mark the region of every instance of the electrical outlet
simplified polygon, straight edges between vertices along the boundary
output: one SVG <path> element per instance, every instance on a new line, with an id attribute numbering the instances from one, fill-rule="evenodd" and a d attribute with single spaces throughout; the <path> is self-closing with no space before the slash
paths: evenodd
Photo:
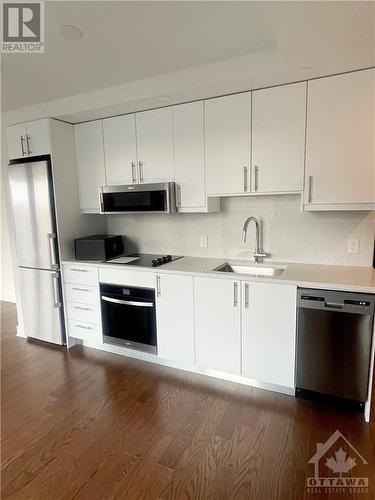
<path id="1" fill-rule="evenodd" d="M 359 252 L 359 239 L 352 238 L 354 239 L 348 239 L 348 253 L 351 254 L 358 254 Z"/>
<path id="2" fill-rule="evenodd" d="M 208 236 L 206 235 L 201 235 L 200 240 L 200 247 L 203 248 L 207 248 L 208 246 Z"/>

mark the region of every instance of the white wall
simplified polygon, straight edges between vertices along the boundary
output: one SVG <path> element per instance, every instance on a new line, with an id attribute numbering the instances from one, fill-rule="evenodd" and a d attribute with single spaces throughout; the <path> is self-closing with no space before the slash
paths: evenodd
<path id="1" fill-rule="evenodd" d="M 250 226 L 248 232 L 248 240 L 244 245 L 241 241 L 242 226 L 246 218 L 251 215 L 263 218 L 264 227 L 264 249 L 272 254 L 271 260 L 338 265 L 371 266 L 374 244 L 375 212 L 300 212 L 300 197 L 293 195 L 278 196 L 232 197 L 222 199 L 222 212 L 215 214 L 144 215 L 128 216 L 117 215 L 107 216 L 109 232 L 122 234 L 127 237 L 129 251 L 138 250 L 143 252 L 170 253 L 183 255 L 232 258 L 251 258 L 256 235 L 254 227 Z M 351 255 L 347 253 L 348 238 L 360 238 L 359 255 Z M 200 248 L 200 237 L 203 233 L 208 235 L 208 248 Z"/>

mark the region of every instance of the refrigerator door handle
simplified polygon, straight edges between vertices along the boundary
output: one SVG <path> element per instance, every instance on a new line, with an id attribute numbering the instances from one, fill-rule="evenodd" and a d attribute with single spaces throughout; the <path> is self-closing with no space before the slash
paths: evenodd
<path id="1" fill-rule="evenodd" d="M 54 273 L 52 276 L 53 284 L 54 304 L 55 308 L 60 308 L 62 304 L 60 300 L 59 283 L 59 273 Z"/>
<path id="2" fill-rule="evenodd" d="M 48 233 L 49 242 L 50 256 L 51 268 L 54 269 L 58 269 L 59 266 L 58 265 L 56 255 L 55 247 L 56 233 Z"/>

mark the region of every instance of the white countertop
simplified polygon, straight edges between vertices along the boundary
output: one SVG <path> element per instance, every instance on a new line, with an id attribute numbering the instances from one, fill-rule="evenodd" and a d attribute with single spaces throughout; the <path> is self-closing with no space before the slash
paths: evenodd
<path id="1" fill-rule="evenodd" d="M 61 262 L 66 264 L 107 266 L 135 271 L 150 272 L 160 274 L 187 274 L 197 276 L 228 279 L 239 279 L 250 281 L 296 285 L 300 287 L 349 291 L 367 293 L 375 293 L 375 271 L 372 267 L 341 266 L 293 263 L 283 263 L 266 260 L 261 266 L 287 266 L 282 274 L 274 277 L 255 275 L 220 272 L 213 270 L 227 262 L 232 264 L 258 266 L 252 261 L 244 260 L 192 257 L 184 257 L 175 261 L 156 268 L 150 267 L 141 267 L 123 264 L 112 264 L 108 262 L 70 260 Z"/>

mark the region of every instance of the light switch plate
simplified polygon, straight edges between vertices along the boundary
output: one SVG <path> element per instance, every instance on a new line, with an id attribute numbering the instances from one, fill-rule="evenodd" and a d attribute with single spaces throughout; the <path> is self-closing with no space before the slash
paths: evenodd
<path id="1" fill-rule="evenodd" d="M 201 248 L 207 248 L 208 246 L 208 236 L 206 235 L 201 235 L 200 240 L 200 244 Z"/>
<path id="2" fill-rule="evenodd" d="M 351 254 L 358 254 L 359 252 L 359 239 L 358 239 L 353 238 L 348 240 L 348 253 Z"/>

